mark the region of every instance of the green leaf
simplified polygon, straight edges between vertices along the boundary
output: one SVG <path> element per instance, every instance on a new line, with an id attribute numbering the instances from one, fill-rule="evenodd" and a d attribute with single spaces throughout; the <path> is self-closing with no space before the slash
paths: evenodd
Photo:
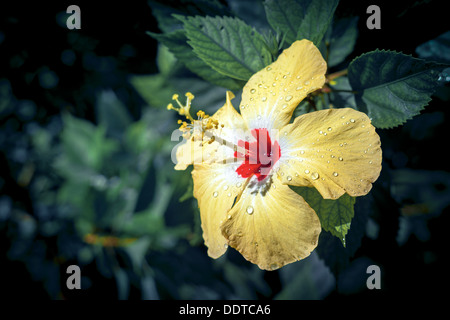
<path id="1" fill-rule="evenodd" d="M 164 34 L 159 34 L 148 32 L 148 34 L 167 47 L 173 55 L 191 71 L 207 81 L 219 86 L 221 86 L 231 90 L 239 90 L 244 86 L 245 82 L 233 79 L 218 72 L 213 69 L 196 55 L 191 47 L 187 42 L 186 32 L 183 30 L 178 30 L 173 32 Z"/>
<path id="2" fill-rule="evenodd" d="M 327 0 L 266 0 L 264 3 L 267 19 L 272 28 L 283 35 L 287 44 L 291 44 L 296 40 L 307 39 L 311 41 L 318 47 L 330 23 L 339 1 L 335 0 L 331 1 Z"/>
<path id="3" fill-rule="evenodd" d="M 444 69 L 445 65 L 425 61 L 397 52 L 376 50 L 362 55 L 352 61 L 348 69 L 348 77 L 353 90 L 357 91 L 356 98 L 357 109 L 367 114 L 377 128 L 391 128 L 402 124 L 407 120 L 419 114 L 431 99 L 431 96 L 440 84 L 439 80 L 439 73 Z"/>
<path id="4" fill-rule="evenodd" d="M 235 79 L 247 81 L 252 75 L 272 62 L 272 57 L 268 49 L 262 36 L 252 28 L 239 19 L 227 17 L 203 17 L 197 16 L 184 19 L 184 25 L 188 39 L 188 43 L 192 46 L 196 55 L 216 71 L 222 74 Z"/>
<path id="5" fill-rule="evenodd" d="M 345 237 L 349 231 L 352 219 L 354 216 L 354 210 L 355 198 L 345 194 L 338 199 L 337 200 L 323 199 L 319 192 L 315 188 L 301 187 L 293 187 L 292 189 L 303 197 L 306 201 L 317 213 L 321 223 L 322 228 L 340 239 L 344 247 L 346 246 Z"/>

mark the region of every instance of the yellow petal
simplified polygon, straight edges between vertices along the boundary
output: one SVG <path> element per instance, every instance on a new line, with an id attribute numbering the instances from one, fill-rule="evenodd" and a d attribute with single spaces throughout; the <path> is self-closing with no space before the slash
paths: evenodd
<path id="1" fill-rule="evenodd" d="M 280 129 L 290 121 L 293 112 L 297 105 L 311 92 L 322 87 L 325 81 L 325 73 L 327 69 L 326 63 L 322 57 L 320 52 L 311 41 L 305 40 L 295 42 L 287 49 L 282 52 L 276 61 L 266 68 L 258 72 L 252 76 L 244 87 L 240 106 L 240 110 L 243 117 L 247 124 L 248 128 L 252 129 L 257 128 Z"/>
<path id="2" fill-rule="evenodd" d="M 226 102 L 211 118 L 220 122 L 218 129 L 210 129 L 208 134 L 218 136 L 213 143 L 206 143 L 210 139 L 205 137 L 205 142 L 201 141 L 188 139 L 177 148 L 176 153 L 176 158 L 177 162 L 175 168 L 177 170 L 185 170 L 190 164 L 204 164 L 219 163 L 233 158 L 234 153 L 233 144 L 237 144 L 238 139 L 244 139 L 246 129 L 245 124 L 240 114 L 236 111 L 231 102 L 235 95 L 230 90 L 226 94 Z M 224 145 L 224 142 L 230 143 Z"/>
<path id="3" fill-rule="evenodd" d="M 228 214 L 221 227 L 223 235 L 229 240 L 229 245 L 239 251 L 247 260 L 258 265 L 260 269 L 274 270 L 287 264 L 307 257 L 316 246 L 321 229 L 319 220 L 315 212 L 305 201 L 302 197 L 276 179 L 269 185 L 265 184 L 260 187 L 256 183 L 252 189 L 250 184 Z"/>
<path id="4" fill-rule="evenodd" d="M 299 186 L 314 186 L 325 199 L 335 199 L 346 193 L 352 196 L 361 196 L 366 194 L 370 191 L 372 184 L 379 176 L 381 169 L 382 152 L 380 146 L 380 139 L 366 114 L 350 108 L 321 110 L 297 117 L 292 124 L 285 126 L 280 132 L 280 139 L 281 157 L 279 161 L 279 167 L 278 176 L 284 183 Z"/>
<path id="5" fill-rule="evenodd" d="M 214 164 L 212 165 L 195 165 L 192 173 L 194 184 L 194 197 L 197 198 L 201 217 L 201 225 L 203 232 L 203 236 L 205 243 L 208 248 L 208 255 L 213 258 L 218 258 L 227 250 L 227 241 L 223 236 L 221 232 L 220 226 L 233 204 L 236 197 L 242 190 L 244 183 L 244 179 L 238 176 L 235 170 L 235 165 L 231 164 Z"/>

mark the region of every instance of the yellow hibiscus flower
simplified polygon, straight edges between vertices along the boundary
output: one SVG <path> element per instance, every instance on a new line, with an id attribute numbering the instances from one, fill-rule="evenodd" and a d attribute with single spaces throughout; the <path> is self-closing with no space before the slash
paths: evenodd
<path id="1" fill-rule="evenodd" d="M 168 109 L 174 109 L 187 118 L 191 123 L 179 121 L 186 141 L 176 149 L 176 170 L 183 170 L 193 163 L 194 196 L 198 201 L 204 240 L 211 258 L 217 258 L 224 254 L 228 246 L 235 248 L 248 260 L 266 270 L 275 270 L 287 264 L 307 257 L 317 245 L 321 227 L 317 214 L 300 195 L 290 189 L 288 185 L 315 187 L 325 199 L 336 199 L 345 193 L 354 196 L 362 196 L 368 193 L 381 171 L 381 156 L 380 139 L 367 115 L 350 108 L 320 110 L 302 115 L 290 122 L 294 110 L 302 99 L 324 85 L 327 66 L 318 49 L 308 39 L 294 43 L 280 55 L 274 63 L 253 75 L 243 89 L 239 114 L 230 102 L 234 97 L 231 92 L 227 92 L 225 104 L 210 118 L 201 111 L 197 114 L 199 120 L 194 120 L 189 112 L 193 95 L 188 92 L 186 105 L 182 105 L 175 94 L 179 109 L 169 104 Z"/>

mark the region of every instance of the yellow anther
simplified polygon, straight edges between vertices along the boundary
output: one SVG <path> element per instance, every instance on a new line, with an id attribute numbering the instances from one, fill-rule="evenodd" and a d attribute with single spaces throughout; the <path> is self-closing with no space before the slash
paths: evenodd
<path id="1" fill-rule="evenodd" d="M 187 92 L 185 95 L 189 100 L 193 100 L 195 98 L 193 94 L 191 92 Z"/>
<path id="2" fill-rule="evenodd" d="M 169 103 L 167 106 L 167 110 L 175 110 L 175 108 L 174 108 L 172 103 Z"/>
<path id="3" fill-rule="evenodd" d="M 173 100 L 177 100 L 179 96 L 178 94 L 173 94 L 172 99 Z"/>
<path id="4" fill-rule="evenodd" d="M 177 122 L 178 124 L 182 124 L 184 122 L 182 120 L 178 120 Z"/>

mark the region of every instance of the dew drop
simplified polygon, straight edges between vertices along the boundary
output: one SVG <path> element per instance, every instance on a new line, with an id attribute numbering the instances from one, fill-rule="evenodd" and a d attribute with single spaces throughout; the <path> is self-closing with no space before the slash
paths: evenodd
<path id="1" fill-rule="evenodd" d="M 350 122 L 355 123 L 355 119 L 350 119 Z"/>
<path id="2" fill-rule="evenodd" d="M 323 131 L 321 130 L 320 129 L 319 134 L 323 134 Z"/>
<path id="3" fill-rule="evenodd" d="M 242 185 L 241 181 L 240 183 L 239 181 L 236 185 L 237 188 L 240 188 Z"/>
<path id="4" fill-rule="evenodd" d="M 271 71 L 273 69 L 271 67 L 267 67 L 266 69 L 267 71 Z"/>
<path id="5" fill-rule="evenodd" d="M 232 217 L 229 213 L 227 216 L 228 221 L 229 219 L 230 221 Z"/>
<path id="6" fill-rule="evenodd" d="M 329 131 L 332 131 L 332 128 L 330 127 L 329 126 L 327 130 Z"/>
<path id="7" fill-rule="evenodd" d="M 343 161 L 343 158 L 341 157 L 337 158 L 340 160 L 338 161 Z"/>
<path id="8" fill-rule="evenodd" d="M 309 174 L 310 171 L 307 169 L 305 171 L 306 174 Z"/>
<path id="9" fill-rule="evenodd" d="M 306 151 L 302 150 L 301 149 L 300 154 L 304 154 L 305 152 Z"/>
<path id="10" fill-rule="evenodd" d="M 304 87 L 300 86 L 295 89 L 298 91 L 302 89 Z"/>
<path id="11" fill-rule="evenodd" d="M 259 120 L 261 120 L 261 115 L 258 115 L 257 118 Z"/>
<path id="12" fill-rule="evenodd" d="M 248 206 L 246 210 L 246 212 L 250 215 L 254 213 L 254 208 L 252 206 Z"/>
<path id="13" fill-rule="evenodd" d="M 213 194 L 214 199 L 215 198 L 218 197 L 218 193 L 216 190 Z"/>
<path id="14" fill-rule="evenodd" d="M 253 94 L 257 91 L 255 89 L 251 89 L 250 92 L 251 93 Z"/>
<path id="15" fill-rule="evenodd" d="M 224 190 L 228 190 L 229 188 L 228 184 L 227 186 L 226 184 L 223 188 Z"/>
<path id="16" fill-rule="evenodd" d="M 288 105 L 287 104 L 283 104 L 282 107 L 282 109 L 284 109 L 288 107 Z"/>
<path id="17" fill-rule="evenodd" d="M 262 96 L 262 100 L 264 103 L 267 99 L 268 98 L 264 96 L 263 98 Z"/>
<path id="18" fill-rule="evenodd" d="M 305 85 L 307 86 L 310 85 L 310 81 L 305 81 L 304 84 Z"/>
<path id="19" fill-rule="evenodd" d="M 312 174 L 311 172 L 311 179 L 316 180 L 319 178 L 319 174 L 317 172 L 313 172 Z"/>
<path id="20" fill-rule="evenodd" d="M 287 176 L 287 180 L 290 181 L 292 180 L 292 177 L 291 176 Z"/>
<path id="21" fill-rule="evenodd" d="M 227 195 L 229 197 L 233 196 L 232 195 L 231 192 L 228 192 Z"/>
<path id="22" fill-rule="evenodd" d="M 287 95 L 285 98 L 286 101 L 290 101 L 292 99 L 292 95 Z"/>
<path id="23" fill-rule="evenodd" d="M 339 175 L 337 174 L 339 173 L 335 172 L 334 171 L 333 176 L 337 177 Z"/>

